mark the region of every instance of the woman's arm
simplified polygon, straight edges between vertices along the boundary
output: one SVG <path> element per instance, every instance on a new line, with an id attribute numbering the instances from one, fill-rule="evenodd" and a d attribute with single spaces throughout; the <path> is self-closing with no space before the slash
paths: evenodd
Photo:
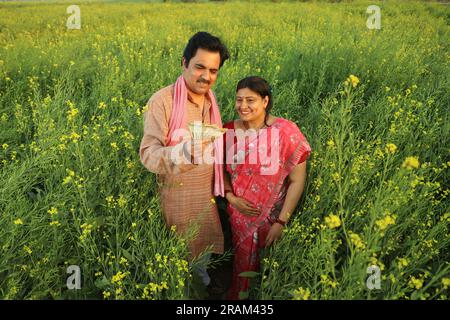
<path id="1" fill-rule="evenodd" d="M 300 198 L 303 192 L 306 179 L 306 161 L 296 165 L 289 175 L 290 184 L 287 191 L 286 198 L 279 216 L 279 220 L 286 222 L 288 221 L 293 211 L 297 205 Z M 270 246 L 274 241 L 279 239 L 282 233 L 283 225 L 278 223 L 274 223 L 271 228 L 266 238 L 266 246 Z"/>
<path id="2" fill-rule="evenodd" d="M 293 211 L 297 205 L 303 192 L 306 179 L 306 160 L 296 166 L 289 175 L 290 184 L 288 188 L 285 201 L 283 207 L 279 216 L 279 219 L 286 222 L 288 221 Z"/>

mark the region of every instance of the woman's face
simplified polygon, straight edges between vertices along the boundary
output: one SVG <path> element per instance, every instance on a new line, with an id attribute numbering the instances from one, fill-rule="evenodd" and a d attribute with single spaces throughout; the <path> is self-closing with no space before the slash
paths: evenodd
<path id="1" fill-rule="evenodd" d="M 236 96 L 236 109 L 242 121 L 248 121 L 257 123 L 264 122 L 265 114 L 265 110 L 269 101 L 269 97 L 267 96 L 263 98 L 256 92 L 253 91 L 248 88 L 242 88 L 237 91 Z"/>

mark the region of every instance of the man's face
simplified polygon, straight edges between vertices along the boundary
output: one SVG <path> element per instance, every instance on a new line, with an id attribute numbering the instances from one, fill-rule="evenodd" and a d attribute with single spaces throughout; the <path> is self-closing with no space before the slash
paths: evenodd
<path id="1" fill-rule="evenodd" d="M 220 52 L 211 52 L 201 48 L 198 48 L 195 56 L 191 58 L 188 66 L 186 67 L 185 59 L 183 57 L 183 64 L 184 68 L 183 72 L 183 76 L 186 82 L 188 89 L 195 94 L 202 95 L 206 94 L 211 87 L 215 82 L 217 78 L 220 64 Z"/>

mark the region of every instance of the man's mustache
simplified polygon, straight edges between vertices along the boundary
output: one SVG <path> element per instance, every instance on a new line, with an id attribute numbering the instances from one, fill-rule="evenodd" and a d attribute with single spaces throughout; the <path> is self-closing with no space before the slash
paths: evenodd
<path id="1" fill-rule="evenodd" d="M 211 82 L 203 79 L 200 79 L 196 82 L 208 84 L 209 86 L 210 83 Z"/>

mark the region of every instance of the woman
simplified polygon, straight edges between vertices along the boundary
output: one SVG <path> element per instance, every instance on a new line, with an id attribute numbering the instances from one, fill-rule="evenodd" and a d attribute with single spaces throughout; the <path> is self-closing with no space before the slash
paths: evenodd
<path id="1" fill-rule="evenodd" d="M 225 196 L 228 202 L 227 211 L 230 217 L 234 254 L 233 277 L 228 299 L 239 299 L 239 292 L 247 292 L 249 288 L 249 279 L 238 275 L 244 271 L 259 271 L 259 261 L 258 250 L 271 245 L 282 236 L 282 231 L 299 200 L 303 191 L 306 177 L 306 161 L 309 157 L 311 149 L 307 141 L 297 126 L 291 121 L 269 115 L 273 104 L 271 90 L 267 80 L 254 76 L 239 80 L 236 92 L 236 109 L 241 119 L 223 125 L 227 129 L 225 149 L 226 159 L 224 170 Z"/>

